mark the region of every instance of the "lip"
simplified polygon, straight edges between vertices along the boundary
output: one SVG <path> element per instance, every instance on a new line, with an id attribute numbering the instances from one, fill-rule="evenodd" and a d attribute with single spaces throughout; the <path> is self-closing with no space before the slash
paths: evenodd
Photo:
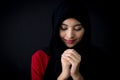
<path id="1" fill-rule="evenodd" d="M 72 44 L 76 41 L 74 40 L 64 40 L 67 42 L 65 43 Z"/>

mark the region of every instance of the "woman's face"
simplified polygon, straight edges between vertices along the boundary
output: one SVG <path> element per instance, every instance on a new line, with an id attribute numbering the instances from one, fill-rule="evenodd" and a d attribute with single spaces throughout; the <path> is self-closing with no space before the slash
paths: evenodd
<path id="1" fill-rule="evenodd" d="M 73 18 L 69 18 L 65 20 L 64 20 L 61 25 L 60 28 L 60 33 L 59 34 L 61 39 L 64 43 L 66 46 L 70 48 L 75 46 L 76 44 L 80 42 L 84 34 L 84 30 L 85 31 L 81 23 L 82 22 L 80 22 L 77 20 Z"/>

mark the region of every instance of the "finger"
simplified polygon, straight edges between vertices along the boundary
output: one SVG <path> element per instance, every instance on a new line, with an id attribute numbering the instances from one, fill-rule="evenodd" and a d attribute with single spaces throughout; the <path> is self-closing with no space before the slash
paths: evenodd
<path id="1" fill-rule="evenodd" d="M 81 57 L 80 56 L 80 54 L 74 49 L 69 49 L 68 52 L 70 52 L 77 58 Z"/>
<path id="2" fill-rule="evenodd" d="M 67 53 L 72 53 L 73 55 L 73 57 L 74 55 L 76 59 L 79 59 L 80 55 L 78 52 L 73 49 L 68 49 L 64 52 Z"/>
<path id="3" fill-rule="evenodd" d="M 80 59 L 77 59 L 74 56 L 72 56 L 69 54 L 66 56 L 70 63 L 71 62 L 72 65 L 76 66 L 80 64 Z M 69 56 L 70 55 L 70 56 Z"/>
<path id="4" fill-rule="evenodd" d="M 79 62 L 81 60 L 81 56 L 74 50 L 67 50 L 65 54 L 63 55 L 68 56 L 74 60 L 74 61 Z"/>
<path id="5" fill-rule="evenodd" d="M 69 65 L 71 64 L 66 58 L 66 56 L 62 55 L 63 64 L 64 63 L 65 63 Z"/>
<path id="6" fill-rule="evenodd" d="M 75 63 L 75 60 L 73 59 L 69 56 L 65 55 L 64 58 L 71 64 Z"/>

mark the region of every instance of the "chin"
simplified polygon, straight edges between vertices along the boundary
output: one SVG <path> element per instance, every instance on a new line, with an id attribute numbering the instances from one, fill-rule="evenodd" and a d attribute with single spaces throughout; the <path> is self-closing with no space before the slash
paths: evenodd
<path id="1" fill-rule="evenodd" d="M 66 45 L 68 48 L 72 48 L 76 46 L 76 44 L 70 44 L 72 45 L 67 44 Z"/>
<path id="2" fill-rule="evenodd" d="M 74 45 L 65 45 L 69 48 L 75 47 L 74 46 Z"/>

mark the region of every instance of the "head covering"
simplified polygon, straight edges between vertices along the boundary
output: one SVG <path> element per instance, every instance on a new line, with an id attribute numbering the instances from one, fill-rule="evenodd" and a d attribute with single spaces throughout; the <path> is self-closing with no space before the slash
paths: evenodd
<path id="1" fill-rule="evenodd" d="M 65 0 L 59 5 L 58 6 L 53 13 L 52 20 L 52 35 L 49 46 L 47 49 L 44 49 L 45 51 L 51 58 L 47 68 L 45 72 L 44 80 L 47 80 L 47 78 L 50 80 L 57 80 L 56 78 L 58 77 L 61 72 L 61 54 L 64 53 L 62 52 L 68 48 L 69 47 L 66 47 L 64 43 L 61 40 L 59 34 L 59 28 L 62 22 L 66 19 L 70 18 L 74 18 L 81 22 L 85 30 L 85 31 L 82 41 L 78 43 L 78 44 L 73 47 L 78 53 L 82 53 L 79 55 L 85 55 L 83 54 L 82 54 L 85 48 L 86 50 L 90 43 L 90 25 L 88 13 L 84 3 L 82 0 Z M 51 74 L 49 73 L 52 72 Z"/>

